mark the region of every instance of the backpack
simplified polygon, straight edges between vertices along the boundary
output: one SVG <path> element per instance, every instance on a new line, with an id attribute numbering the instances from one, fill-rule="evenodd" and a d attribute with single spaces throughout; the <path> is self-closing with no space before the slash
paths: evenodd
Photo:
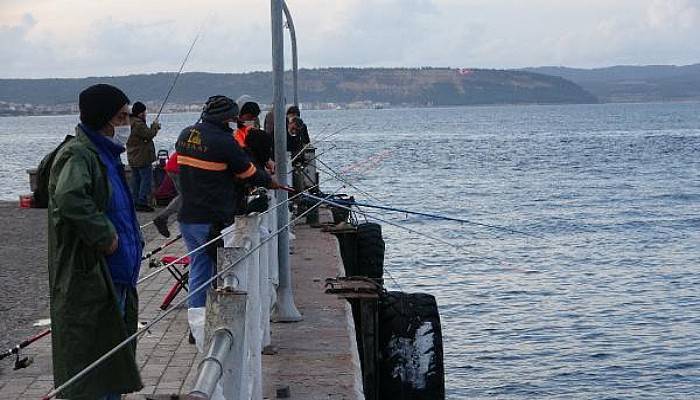
<path id="1" fill-rule="evenodd" d="M 51 169 L 56 155 L 63 146 L 76 136 L 68 135 L 65 138 L 55 149 L 50 152 L 42 159 L 37 168 L 36 177 L 36 187 L 33 193 L 33 207 L 38 208 L 48 208 L 48 188 Z"/>

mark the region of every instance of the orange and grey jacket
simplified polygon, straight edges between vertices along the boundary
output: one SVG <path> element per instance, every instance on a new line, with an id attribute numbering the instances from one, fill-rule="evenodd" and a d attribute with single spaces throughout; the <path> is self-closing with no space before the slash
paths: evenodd
<path id="1" fill-rule="evenodd" d="M 243 185 L 247 183 L 257 186 L 270 187 L 271 177 L 262 169 L 257 169 L 247 154 L 239 146 L 233 136 L 233 132 L 225 124 L 205 121 L 184 129 L 179 136 L 176 145 L 182 193 L 182 206 L 179 213 L 179 221 L 186 223 L 230 223 L 236 213 L 236 204 L 240 204 L 240 200 L 243 195 Z"/>

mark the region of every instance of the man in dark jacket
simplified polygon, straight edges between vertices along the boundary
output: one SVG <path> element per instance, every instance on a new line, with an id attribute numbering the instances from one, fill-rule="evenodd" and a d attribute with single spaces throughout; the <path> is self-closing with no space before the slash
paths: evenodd
<path id="1" fill-rule="evenodd" d="M 131 134 L 127 142 L 127 154 L 128 162 L 132 172 L 131 183 L 131 188 L 133 197 L 137 211 L 153 212 L 154 210 L 149 204 L 150 197 L 152 189 L 152 164 L 156 159 L 155 145 L 153 139 L 157 134 L 161 126 L 157 120 L 152 123 L 150 127 L 146 124 L 146 106 L 140 102 L 135 102 L 132 108 L 131 119 Z"/>
<path id="2" fill-rule="evenodd" d="M 128 97 L 120 90 L 110 85 L 100 84 L 88 88 L 79 95 L 80 123 L 76 128 L 76 138 L 68 143 L 57 153 L 50 175 L 48 208 L 50 313 L 51 317 L 54 384 L 59 386 L 117 345 L 136 330 L 138 306 L 136 287 L 143 245 L 133 204 L 120 159 L 129 131 Z M 121 394 L 141 390 L 142 385 L 135 359 L 135 344 L 122 349 L 86 376 L 64 390 L 60 395 L 72 399 L 119 399 Z"/>
<path id="3" fill-rule="evenodd" d="M 240 198 L 243 184 L 248 183 L 258 186 L 277 188 L 277 184 L 264 169 L 256 168 L 249 157 L 239 146 L 234 138 L 233 130 L 238 113 L 238 107 L 232 99 L 224 96 L 213 96 L 206 102 L 201 118 L 201 122 L 184 129 L 179 136 L 176 145 L 178 156 L 180 183 L 182 190 L 182 204 L 178 217 L 181 232 L 189 251 L 196 249 L 220 234 L 221 229 L 233 223 L 237 203 L 236 199 Z M 189 280 L 189 287 L 191 291 L 199 287 L 213 275 L 215 260 L 206 250 L 199 250 L 191 256 Z M 206 291 L 202 290 L 189 299 L 189 309 L 205 307 Z"/>

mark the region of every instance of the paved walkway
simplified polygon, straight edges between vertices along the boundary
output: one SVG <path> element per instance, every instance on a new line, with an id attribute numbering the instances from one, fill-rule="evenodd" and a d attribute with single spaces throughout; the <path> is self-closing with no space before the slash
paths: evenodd
<path id="1" fill-rule="evenodd" d="M 361 378 L 354 354 L 354 336 L 348 329 L 348 309 L 344 301 L 323 293 L 323 280 L 338 275 L 339 257 L 334 238 L 329 234 L 301 225 L 296 227 L 295 253 L 292 257 L 293 275 L 297 306 L 304 316 L 304 322 L 289 324 L 272 324 L 272 340 L 279 348 L 279 354 L 263 357 L 265 398 L 274 398 L 277 387 L 289 387 L 292 399 L 357 399 L 359 395 Z M 25 297 L 15 302 L 18 308 L 8 309 L 12 302 L 3 300 L 3 317 L 12 312 L 21 316 L 13 320 L 14 326 L 0 330 L 4 336 L 1 343 L 6 347 L 44 329 L 31 326 L 31 322 L 48 316 L 46 277 L 46 243 L 45 210 L 18 210 L 15 203 L 0 203 L 0 223 L 10 221 L 22 225 L 19 231 L 1 233 L 0 240 L 10 245 L 2 248 L 2 259 L 29 270 L 23 281 L 24 289 L 15 296 Z M 185 308 L 178 308 L 141 338 L 138 345 L 137 357 L 145 388 L 138 394 L 124 396 L 128 400 L 155 399 L 176 399 L 190 389 L 196 376 L 199 358 L 195 346 L 188 344 L 187 312 Z M 27 348 L 23 355 L 34 357 L 34 362 L 29 368 L 12 371 L 12 360 L 6 359 L 0 362 L 0 400 L 39 399 L 53 387 L 50 352 L 51 341 L 46 337 Z M 166 271 L 140 285 L 140 322 L 145 323 L 162 313 L 159 306 L 174 280 Z M 149 250 L 164 243 L 152 226 L 144 230 Z M 184 244 L 180 241 L 160 254 L 184 254 Z M 145 263 L 142 269 L 142 276 L 152 272 Z M 143 222 L 150 220 L 150 215 L 143 214 Z M 185 297 L 183 291 L 174 302 Z"/>

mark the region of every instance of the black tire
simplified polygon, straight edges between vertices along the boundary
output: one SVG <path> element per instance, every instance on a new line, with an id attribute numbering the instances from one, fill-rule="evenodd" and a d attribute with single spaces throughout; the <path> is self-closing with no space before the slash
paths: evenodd
<path id="1" fill-rule="evenodd" d="M 364 223 L 357 226 L 357 261 L 358 275 L 365 276 L 378 280 L 380 284 L 383 283 L 383 269 L 385 250 L 385 243 L 382 237 L 381 225 L 374 223 Z"/>
<path id="2" fill-rule="evenodd" d="M 433 295 L 419 293 L 411 294 L 400 292 L 389 292 L 380 298 L 379 325 L 379 341 L 380 357 L 378 370 L 380 383 L 379 398 L 384 399 L 409 400 L 436 400 L 445 399 L 443 349 L 440 319 L 436 301 Z"/>

